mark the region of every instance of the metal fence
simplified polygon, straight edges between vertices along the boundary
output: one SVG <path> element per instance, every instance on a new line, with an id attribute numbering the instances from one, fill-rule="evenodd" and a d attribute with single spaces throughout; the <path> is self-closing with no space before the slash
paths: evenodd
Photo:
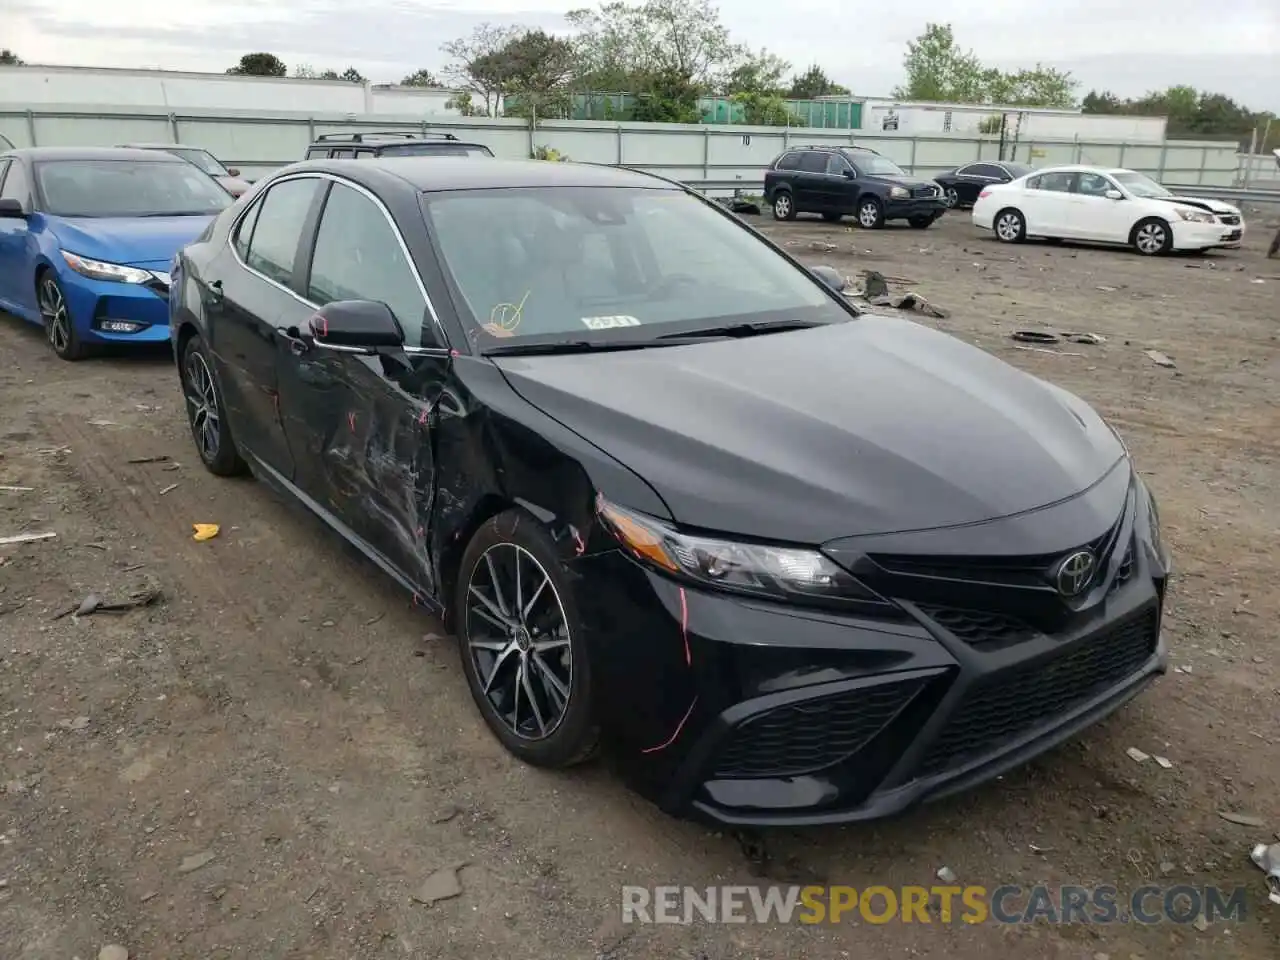
<path id="1" fill-rule="evenodd" d="M 943 133 L 914 136 L 876 131 L 706 125 L 541 121 L 534 127 L 520 119 L 317 114 L 216 110 L 169 112 L 161 108 L 127 108 L 86 105 L 43 105 L 33 110 L 0 109 L 0 133 L 19 146 L 88 146 L 140 142 L 179 142 L 205 148 L 252 179 L 304 157 L 308 145 L 320 134 L 353 130 L 446 131 L 489 146 L 499 158 L 528 158 L 537 147 L 548 147 L 573 160 L 632 166 L 684 181 L 741 181 L 744 186 L 760 182 L 764 168 L 786 147 L 803 144 L 871 146 L 915 175 L 929 177 L 971 161 L 1002 159 L 998 137 Z M 1004 157 L 1040 166 L 1078 162 L 1131 168 L 1173 185 L 1230 187 L 1238 182 L 1239 164 L 1234 145 L 1210 141 L 1170 141 L 1156 145 L 1077 140 L 1026 140 L 1004 146 Z"/>

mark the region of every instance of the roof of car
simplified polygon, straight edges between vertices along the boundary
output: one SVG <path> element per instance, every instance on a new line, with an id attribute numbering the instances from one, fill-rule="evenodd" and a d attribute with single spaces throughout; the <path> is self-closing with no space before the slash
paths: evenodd
<path id="1" fill-rule="evenodd" d="M 383 157 L 363 160 L 347 159 L 322 159 L 300 162 L 287 168 L 291 173 L 309 170 L 324 171 L 360 179 L 360 172 L 385 171 L 424 191 L 538 187 L 623 187 L 680 190 L 680 186 L 637 171 L 603 165 L 552 161 L 483 159 L 446 156 L 442 157 Z"/>
<path id="2" fill-rule="evenodd" d="M 29 147 L 8 151 L 7 155 L 15 156 L 32 161 L 61 160 L 130 160 L 148 162 L 175 163 L 187 162 L 173 155 L 152 150 L 116 147 Z"/>
<path id="3" fill-rule="evenodd" d="M 138 149 L 153 151 L 158 150 L 171 150 L 175 149 L 190 150 L 200 150 L 205 151 L 206 148 L 199 147 L 191 145 L 174 143 L 128 143 L 119 145 L 121 148 Z"/>

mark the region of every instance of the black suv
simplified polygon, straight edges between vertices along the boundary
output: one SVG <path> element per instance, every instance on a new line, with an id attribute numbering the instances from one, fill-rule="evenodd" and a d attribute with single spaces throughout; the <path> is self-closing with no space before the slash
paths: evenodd
<path id="1" fill-rule="evenodd" d="M 359 132 L 321 135 L 308 149 L 305 159 L 348 158 L 367 159 L 375 157 L 410 156 L 475 156 L 494 157 L 493 152 L 483 144 L 460 141 L 454 134 L 444 133 L 413 134 L 401 132 Z"/>
<path id="2" fill-rule="evenodd" d="M 926 229 L 946 211 L 943 190 L 937 183 L 909 175 L 894 163 L 873 150 L 851 146 L 798 146 L 790 148 L 773 161 L 765 175 L 765 199 L 771 206 L 776 220 L 793 220 L 797 213 L 820 213 L 827 222 L 838 222 L 845 214 L 854 214 L 862 227 L 872 229 L 882 227 L 885 221 L 906 219 L 913 228 Z"/>

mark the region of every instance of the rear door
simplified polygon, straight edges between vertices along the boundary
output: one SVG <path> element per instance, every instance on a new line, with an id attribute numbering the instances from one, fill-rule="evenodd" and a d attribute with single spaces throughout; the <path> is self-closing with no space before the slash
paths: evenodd
<path id="1" fill-rule="evenodd" d="M 1077 174 L 1070 172 L 1049 172 L 1028 179 L 1024 190 L 1014 195 L 1026 218 L 1028 234 L 1050 237 L 1071 237 L 1072 192 Z"/>
<path id="2" fill-rule="evenodd" d="M 221 286 L 209 292 L 210 341 L 239 442 L 254 456 L 288 480 L 294 470 L 281 420 L 276 355 L 282 341 L 280 329 L 306 322 L 312 311 L 298 291 L 297 280 L 302 240 L 318 215 L 325 180 L 305 175 L 276 181 L 253 203 L 233 229 L 230 249 L 222 254 L 236 263 L 214 272 L 222 278 Z"/>
<path id="3" fill-rule="evenodd" d="M 1002 169 L 995 164 L 981 163 L 972 163 L 958 169 L 956 176 L 956 188 L 962 202 L 970 204 L 975 202 L 982 189 L 987 186 L 1008 181 L 1008 177 Z"/>
<path id="4" fill-rule="evenodd" d="M 282 417 L 295 465 L 294 481 L 301 491 L 373 548 L 416 587 L 430 593 L 435 588 L 427 546 L 435 478 L 430 412 L 448 371 L 447 349 L 434 356 L 385 353 L 369 356 L 312 346 L 278 351 Z M 372 193 L 350 182 L 334 179 L 331 184 L 303 272 L 305 299 L 316 307 L 338 300 L 383 301 L 395 314 L 410 348 L 440 347 L 442 340 L 415 264 L 389 211 Z"/>
<path id="5" fill-rule="evenodd" d="M 823 212 L 828 201 L 827 153 L 811 150 L 800 151 L 800 162 L 794 178 L 794 194 L 797 205 L 797 210 L 807 212 Z"/>
<path id="6" fill-rule="evenodd" d="M 37 242 L 28 220 L 19 218 L 0 218 L 0 298 L 22 315 L 35 320 L 38 314 L 34 277 Z M 31 172 L 20 157 L 0 161 L 0 199 L 17 200 L 29 215 L 34 209 Z"/>

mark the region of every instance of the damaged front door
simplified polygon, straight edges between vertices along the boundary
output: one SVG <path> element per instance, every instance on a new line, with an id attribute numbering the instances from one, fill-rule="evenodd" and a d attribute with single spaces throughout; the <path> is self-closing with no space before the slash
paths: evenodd
<path id="1" fill-rule="evenodd" d="M 400 350 L 365 356 L 297 342 L 279 352 L 282 417 L 295 465 L 294 483 L 399 571 L 414 587 L 428 595 L 435 593 L 435 575 L 427 547 L 435 484 L 430 411 L 448 370 L 447 358 L 410 356 Z M 404 330 L 406 346 L 438 346 L 422 336 L 427 303 L 422 287 L 389 216 L 371 196 L 351 185 L 335 181 L 325 202 L 307 275 L 307 299 L 318 305 L 344 300 L 373 300 L 387 304 Z"/>

